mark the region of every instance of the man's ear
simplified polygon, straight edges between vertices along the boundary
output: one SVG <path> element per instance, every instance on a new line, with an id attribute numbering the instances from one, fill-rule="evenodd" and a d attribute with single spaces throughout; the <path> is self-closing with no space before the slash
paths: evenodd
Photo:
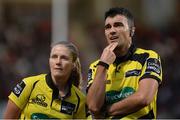
<path id="1" fill-rule="evenodd" d="M 133 36 L 135 32 L 135 27 L 131 27 L 130 32 L 130 37 L 134 37 Z"/>

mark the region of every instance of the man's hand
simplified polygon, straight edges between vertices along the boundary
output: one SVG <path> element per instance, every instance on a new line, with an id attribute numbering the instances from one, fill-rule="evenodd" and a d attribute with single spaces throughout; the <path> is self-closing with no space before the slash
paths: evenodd
<path id="1" fill-rule="evenodd" d="M 100 58 L 100 61 L 104 62 L 110 65 L 111 64 L 115 61 L 116 57 L 115 53 L 112 51 L 117 47 L 118 43 L 116 42 L 109 44 L 103 51 L 103 52 Z"/>

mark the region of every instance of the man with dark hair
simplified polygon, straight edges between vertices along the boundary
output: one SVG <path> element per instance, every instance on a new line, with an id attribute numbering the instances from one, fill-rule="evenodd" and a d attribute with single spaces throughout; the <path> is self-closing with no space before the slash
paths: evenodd
<path id="1" fill-rule="evenodd" d="M 158 87 L 162 80 L 162 72 L 160 56 L 154 51 L 138 48 L 137 49 L 133 43 L 133 36 L 135 31 L 134 20 L 133 16 L 127 9 L 123 8 L 112 8 L 105 13 L 105 34 L 108 44 L 101 55 L 100 59 L 92 63 L 90 66 L 88 74 L 87 100 L 87 104 L 91 113 L 94 118 L 112 118 L 135 119 L 155 119 L 157 115 L 156 103 Z"/>

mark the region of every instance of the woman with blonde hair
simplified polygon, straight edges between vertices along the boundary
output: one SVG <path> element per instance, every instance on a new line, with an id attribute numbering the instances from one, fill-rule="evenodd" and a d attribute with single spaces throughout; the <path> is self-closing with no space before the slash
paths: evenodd
<path id="1" fill-rule="evenodd" d="M 25 78 L 19 83 L 14 87 L 14 89 L 9 96 L 9 100 L 7 106 L 4 116 L 5 119 L 15 118 L 26 119 L 42 119 L 57 118 L 70 119 L 77 118 L 81 119 L 86 118 L 85 105 L 85 97 L 83 93 L 79 89 L 80 80 L 82 79 L 81 74 L 81 67 L 78 55 L 78 51 L 75 45 L 69 42 L 62 41 L 64 42 L 59 42 L 51 45 L 51 50 L 49 59 L 50 73 L 48 74 L 43 74 L 29 77 Z"/>

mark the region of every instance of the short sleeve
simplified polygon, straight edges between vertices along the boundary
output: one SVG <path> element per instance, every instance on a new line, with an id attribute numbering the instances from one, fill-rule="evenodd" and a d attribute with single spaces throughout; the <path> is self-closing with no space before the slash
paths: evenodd
<path id="1" fill-rule="evenodd" d="M 159 84 L 161 84 L 162 80 L 162 68 L 160 56 L 155 52 L 153 51 L 152 50 L 149 56 L 146 60 L 142 70 L 142 73 L 140 79 L 141 80 L 145 78 L 152 78 L 158 81 Z"/>
<path id="2" fill-rule="evenodd" d="M 28 99 L 31 93 L 31 91 L 33 87 L 33 82 L 34 84 L 33 80 L 29 79 L 24 79 L 16 85 L 13 89 L 10 95 L 8 96 L 10 100 L 14 102 L 20 109 L 23 109 L 28 101 Z"/>
<path id="3" fill-rule="evenodd" d="M 87 88 L 86 90 L 87 92 L 89 88 L 93 82 L 95 76 L 97 64 L 99 60 L 95 62 L 90 65 L 88 72 L 88 79 L 87 77 L 88 81 Z"/>

